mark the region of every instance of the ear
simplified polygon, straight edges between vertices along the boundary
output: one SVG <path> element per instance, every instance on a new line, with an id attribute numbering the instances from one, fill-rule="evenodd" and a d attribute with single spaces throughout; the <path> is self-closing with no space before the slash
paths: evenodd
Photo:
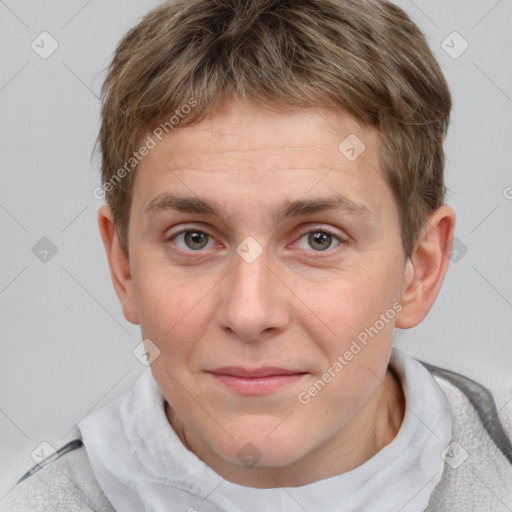
<path id="1" fill-rule="evenodd" d="M 101 235 L 107 255 L 111 276 L 115 291 L 122 305 L 124 315 L 127 320 L 134 324 L 138 324 L 139 322 L 135 298 L 133 282 L 128 258 L 121 246 L 116 228 L 115 227 L 111 210 L 106 204 L 99 208 L 98 217 L 98 222 Z"/>
<path id="2" fill-rule="evenodd" d="M 455 212 L 449 207 L 445 205 L 436 210 L 428 217 L 426 226 L 420 235 L 413 252 L 406 262 L 401 300 L 402 309 L 396 317 L 395 327 L 404 329 L 412 327 L 418 324 L 425 318 L 432 306 L 439 292 L 449 265 L 455 224 Z"/>

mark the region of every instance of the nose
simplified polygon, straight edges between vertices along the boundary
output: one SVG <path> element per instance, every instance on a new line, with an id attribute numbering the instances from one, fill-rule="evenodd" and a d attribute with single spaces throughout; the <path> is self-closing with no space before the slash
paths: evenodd
<path id="1" fill-rule="evenodd" d="M 260 341 L 283 330 L 289 321 L 289 313 L 287 308 L 289 291 L 280 279 L 275 275 L 277 271 L 270 268 L 266 250 L 256 260 L 249 262 L 237 254 L 234 258 L 233 267 L 223 283 L 221 306 L 217 308 L 217 315 L 220 326 L 236 336 L 241 341 L 253 342 Z"/>

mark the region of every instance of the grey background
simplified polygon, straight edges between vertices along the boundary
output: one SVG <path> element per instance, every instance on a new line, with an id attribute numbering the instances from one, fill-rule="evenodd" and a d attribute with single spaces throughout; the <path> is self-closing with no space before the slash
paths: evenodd
<path id="1" fill-rule="evenodd" d="M 0 198 L 0 218 L 2 237 L 0 276 L 0 306 L 2 325 L 0 371 L 0 481 L 7 487 L 12 477 L 1 477 L 9 465 L 33 466 L 30 454 L 43 440 L 58 448 L 76 435 L 76 422 L 129 390 L 144 368 L 132 353 L 141 340 L 138 328 L 125 321 L 112 285 L 95 218 L 100 203 L 91 192 L 99 184 L 97 165 L 91 154 L 99 123 L 99 91 L 104 70 L 121 35 L 157 2 L 148 0 L 50 0 L 45 2 L 0 0 L 0 32 L 2 55 L 0 86 L 2 160 Z M 446 145 L 448 202 L 457 212 L 458 256 L 453 260 L 439 298 L 423 324 L 411 330 L 397 331 L 396 345 L 409 354 L 494 384 L 511 384 L 512 344 L 509 339 L 512 326 L 512 198 L 512 149 L 512 30 L 512 4 L 511 0 L 453 1 L 397 1 L 426 33 L 449 82 L 454 100 L 453 116 Z M 45 30 L 58 42 L 58 49 L 46 59 L 41 58 L 30 45 Z M 34 253 L 44 249 L 43 237 L 49 238 L 58 251 L 43 263 Z M 441 46 L 443 41 L 456 53 L 463 47 L 452 31 L 460 33 L 470 47 L 456 59 L 447 54 Z"/>

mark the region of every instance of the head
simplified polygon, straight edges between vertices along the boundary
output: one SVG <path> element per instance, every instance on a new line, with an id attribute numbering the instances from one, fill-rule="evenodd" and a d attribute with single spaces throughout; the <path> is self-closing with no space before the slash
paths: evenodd
<path id="1" fill-rule="evenodd" d="M 244 447 L 257 446 L 259 464 L 269 467 L 288 467 L 353 427 L 357 418 L 374 418 L 381 398 L 395 327 L 410 328 L 425 318 L 438 293 L 447 268 L 454 225 L 454 212 L 444 204 L 443 149 L 451 105 L 448 87 L 423 35 L 402 10 L 387 1 L 283 0 L 187 0 L 162 4 L 125 35 L 117 48 L 103 88 L 102 122 L 99 137 L 106 205 L 100 209 L 99 220 L 114 283 L 127 320 L 141 325 L 142 336 L 160 353 L 150 367 L 170 406 L 169 420 L 184 427 L 211 455 L 241 466 Z M 297 373 L 286 385 L 270 392 L 241 392 L 228 386 L 217 370 L 230 366 L 249 368 L 278 367 Z"/>

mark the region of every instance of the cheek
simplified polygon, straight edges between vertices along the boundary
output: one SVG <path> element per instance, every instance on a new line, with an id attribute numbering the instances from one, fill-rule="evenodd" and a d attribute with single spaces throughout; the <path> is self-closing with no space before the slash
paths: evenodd
<path id="1" fill-rule="evenodd" d="M 390 271 L 378 273 L 369 268 L 359 268 L 357 272 L 348 273 L 319 290 L 315 288 L 309 290 L 304 302 L 317 305 L 314 310 L 317 315 L 309 315 L 303 327 L 324 355 L 324 367 L 320 370 L 330 382 L 328 386 L 330 390 L 317 402 L 317 406 L 331 404 L 337 411 L 341 405 L 348 411 L 354 412 L 361 400 L 366 400 L 375 390 L 384 376 L 392 345 L 396 311 L 393 307 L 394 286 Z"/>
<path id="2" fill-rule="evenodd" d="M 138 274 L 137 278 L 136 297 L 142 334 L 144 338 L 149 338 L 158 346 L 164 355 L 172 354 L 177 359 L 191 350 L 195 342 L 207 326 L 211 316 L 211 306 L 205 295 L 211 286 L 206 283 L 202 285 L 188 283 L 169 275 L 155 271 Z"/>
<path id="3" fill-rule="evenodd" d="M 318 334 L 322 333 L 337 344 L 348 341 L 354 338 L 364 329 L 371 326 L 391 307 L 394 287 L 388 278 L 372 275 L 369 271 L 363 270 L 357 273 L 353 272 L 349 275 L 343 276 L 320 288 L 310 288 L 302 293 L 303 303 L 310 305 L 309 327 L 316 330 Z"/>

